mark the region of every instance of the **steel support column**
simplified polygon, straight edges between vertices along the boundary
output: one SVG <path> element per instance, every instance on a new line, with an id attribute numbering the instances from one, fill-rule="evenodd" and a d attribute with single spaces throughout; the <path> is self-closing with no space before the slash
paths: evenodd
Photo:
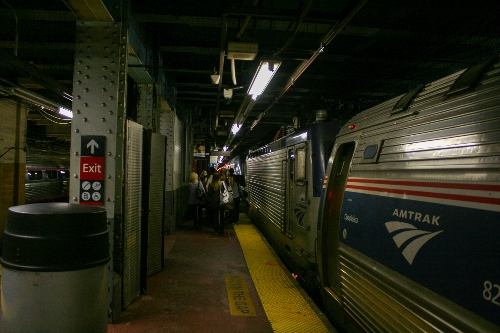
<path id="1" fill-rule="evenodd" d="M 113 320 L 121 310 L 121 293 L 113 291 L 113 287 L 121 288 L 123 245 L 122 233 L 123 227 L 123 200 L 122 196 L 124 160 L 124 139 L 126 118 L 125 113 L 126 98 L 128 33 L 127 25 L 115 22 L 89 22 L 79 21 L 77 24 L 73 92 L 73 114 L 71 144 L 71 163 L 70 202 L 80 203 L 80 163 L 82 136 L 105 136 L 103 195 L 103 204 L 107 211 L 110 235 L 110 244 L 113 252 L 111 261 L 109 265 L 110 319 Z"/>

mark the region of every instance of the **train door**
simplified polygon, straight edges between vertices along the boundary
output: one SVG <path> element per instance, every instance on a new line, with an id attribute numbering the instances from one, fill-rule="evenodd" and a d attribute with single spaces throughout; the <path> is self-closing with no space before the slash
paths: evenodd
<path id="1" fill-rule="evenodd" d="M 336 299 L 337 305 L 341 304 L 339 273 L 339 260 L 338 256 L 340 213 L 341 215 L 342 204 L 349 168 L 352 158 L 355 146 L 355 142 L 350 142 L 341 145 L 337 151 L 334 159 L 334 163 L 331 169 L 326 195 L 325 205 L 323 213 L 322 234 L 322 261 L 323 285 L 328 295 Z"/>
<path id="2" fill-rule="evenodd" d="M 289 148 L 287 161 L 288 165 L 287 169 L 285 199 L 286 197 L 286 211 L 285 218 L 286 232 L 290 238 L 294 236 L 293 231 L 296 226 L 306 228 L 305 224 L 309 225 L 308 219 L 303 219 L 304 215 L 304 211 L 307 207 L 308 201 L 307 194 L 306 163 L 307 147 L 305 143 L 302 143 Z"/>
<path id="3" fill-rule="evenodd" d="M 283 233 L 287 234 L 290 238 L 293 234 L 293 228 L 291 211 L 293 210 L 294 200 L 294 191 L 295 183 L 294 185 L 295 171 L 295 155 L 294 148 L 292 147 L 288 149 L 287 155 L 287 159 L 285 163 L 284 167 L 286 171 L 285 178 L 285 222 L 283 228 Z"/>

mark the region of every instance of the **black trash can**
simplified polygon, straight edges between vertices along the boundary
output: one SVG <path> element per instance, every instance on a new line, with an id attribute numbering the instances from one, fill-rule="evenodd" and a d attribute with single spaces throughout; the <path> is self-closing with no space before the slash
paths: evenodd
<path id="1" fill-rule="evenodd" d="M 17 206 L 9 208 L 1 258 L 2 269 L 1 314 L 0 331 L 4 333 L 23 332 L 63 332 L 68 333 L 107 332 L 108 315 L 107 264 L 110 260 L 106 210 L 102 207 L 63 203 L 43 203 Z"/>

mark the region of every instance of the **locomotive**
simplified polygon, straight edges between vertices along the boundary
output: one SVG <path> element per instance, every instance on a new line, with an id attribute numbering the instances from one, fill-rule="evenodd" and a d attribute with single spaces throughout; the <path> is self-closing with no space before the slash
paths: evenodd
<path id="1" fill-rule="evenodd" d="M 319 281 L 324 310 L 331 321 L 348 332 L 500 332 L 500 247 L 498 222 L 500 218 L 500 60 L 496 57 L 490 60 L 435 81 L 359 113 L 342 126 L 337 123 L 319 123 L 248 153 L 245 167 L 250 206 L 249 216 L 286 263 L 316 277 Z"/>

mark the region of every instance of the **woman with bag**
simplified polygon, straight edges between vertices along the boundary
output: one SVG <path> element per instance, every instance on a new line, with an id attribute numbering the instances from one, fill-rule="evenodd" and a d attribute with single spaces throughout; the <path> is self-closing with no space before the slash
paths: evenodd
<path id="1" fill-rule="evenodd" d="M 223 232 L 223 228 L 220 217 L 220 183 L 221 185 L 220 176 L 217 172 L 212 175 L 212 181 L 208 185 L 207 192 L 208 194 L 207 213 L 208 218 L 213 228 L 214 228 L 215 234 L 219 234 Z"/>
<path id="2" fill-rule="evenodd" d="M 221 210 L 221 223 L 222 225 L 226 223 L 231 223 L 230 211 L 234 209 L 233 189 L 229 183 L 229 180 L 227 176 L 227 169 L 221 169 L 221 185 L 220 194 L 221 200 L 220 198 Z"/>
<path id="3" fill-rule="evenodd" d="M 192 218 L 194 223 L 194 227 L 197 229 L 201 229 L 201 223 L 202 205 L 201 207 L 202 200 L 198 196 L 201 187 L 204 193 L 203 185 L 198 180 L 198 175 L 193 171 L 190 176 L 190 185 L 189 183 L 190 194 L 188 204 L 189 208 L 188 209 L 188 218 Z"/>

